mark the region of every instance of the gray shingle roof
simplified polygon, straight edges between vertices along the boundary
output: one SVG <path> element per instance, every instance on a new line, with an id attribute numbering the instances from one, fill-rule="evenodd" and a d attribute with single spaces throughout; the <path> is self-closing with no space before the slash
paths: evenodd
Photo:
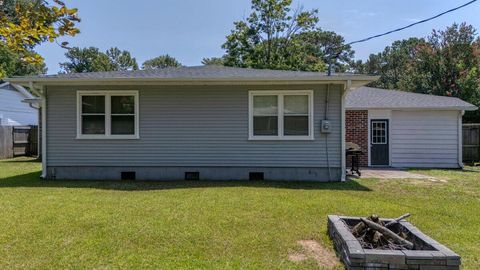
<path id="1" fill-rule="evenodd" d="M 458 98 L 441 96 L 430 95 L 414 93 L 395 90 L 389 90 L 366 87 L 361 87 L 350 92 L 349 93 L 346 98 L 346 108 L 349 109 L 447 109 L 470 110 L 475 110 L 479 108 Z"/>
<path id="2" fill-rule="evenodd" d="M 206 66 L 180 67 L 176 68 L 154 69 L 148 70 L 126 71 L 98 72 L 47 75 L 40 76 L 12 78 L 8 81 L 17 81 L 30 79 L 37 80 L 66 80 L 70 79 L 75 80 L 130 79 L 176 79 L 180 80 L 195 79 L 201 80 L 216 79 L 237 79 L 241 80 L 254 79 L 280 79 L 285 80 L 292 79 L 315 79 L 330 78 L 336 80 L 345 78 L 355 80 L 373 80 L 377 77 L 339 73 L 329 77 L 324 73 L 316 72 L 288 71 L 261 69 L 240 68 L 210 65 Z"/>

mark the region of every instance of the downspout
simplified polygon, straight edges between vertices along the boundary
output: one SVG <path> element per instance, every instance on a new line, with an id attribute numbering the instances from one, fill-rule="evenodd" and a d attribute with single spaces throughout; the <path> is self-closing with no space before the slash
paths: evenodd
<path id="1" fill-rule="evenodd" d="M 42 145 L 42 173 L 41 177 L 45 180 L 48 176 L 47 171 L 47 108 L 46 110 L 47 104 L 47 98 L 46 91 L 45 87 L 42 87 L 42 97 L 41 95 L 42 101 L 41 109 L 42 111 L 42 141 L 41 139 Z"/>
<path id="2" fill-rule="evenodd" d="M 462 119 L 465 112 L 464 110 L 463 110 L 459 112 L 458 119 L 458 163 L 459 167 L 463 169 L 464 168 L 463 159 L 463 124 L 463 119 Z"/>
<path id="3" fill-rule="evenodd" d="M 46 130 L 47 122 L 46 115 L 46 91 L 45 86 L 41 87 L 40 91 L 36 90 L 34 85 L 31 81 L 29 84 L 31 91 L 36 93 L 37 94 L 38 94 L 41 99 L 41 105 L 40 107 L 42 115 L 41 116 L 41 140 L 42 164 L 42 173 L 40 177 L 43 179 L 47 179 L 47 148 L 46 135 L 47 137 Z M 39 139 L 40 141 L 40 135 L 39 137 L 38 135 Z"/>
<path id="4" fill-rule="evenodd" d="M 345 113 L 345 104 L 346 96 L 351 89 L 352 85 L 351 80 L 348 80 L 345 85 L 345 88 L 342 95 L 341 104 L 341 162 L 342 172 L 341 177 L 341 181 L 344 182 L 346 181 L 346 144 L 346 135 L 345 118 L 346 120 Z"/>

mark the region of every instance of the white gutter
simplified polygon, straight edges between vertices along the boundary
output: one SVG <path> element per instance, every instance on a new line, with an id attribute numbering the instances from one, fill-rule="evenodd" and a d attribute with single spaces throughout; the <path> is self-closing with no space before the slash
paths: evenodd
<path id="1" fill-rule="evenodd" d="M 379 78 L 374 76 L 341 76 L 337 77 L 328 77 L 306 78 L 291 77 L 273 78 L 207 78 L 209 79 L 201 78 L 34 78 L 6 78 L 5 80 L 9 82 L 27 86 L 32 82 L 38 87 L 45 86 L 62 86 L 67 85 L 71 86 L 78 85 L 113 85 L 117 86 L 122 85 L 126 86 L 135 85 L 287 85 L 316 84 L 320 83 L 325 84 L 329 83 L 334 84 L 344 83 L 346 81 L 351 81 L 353 85 L 360 87 Z"/>
<path id="2" fill-rule="evenodd" d="M 352 83 L 351 79 L 350 81 L 349 79 L 345 85 L 344 93 L 343 91 L 341 102 L 341 158 L 342 168 L 341 181 L 344 182 L 346 181 L 346 130 L 345 121 L 346 117 L 345 115 L 346 110 L 345 106 L 347 93 L 351 91 Z"/>

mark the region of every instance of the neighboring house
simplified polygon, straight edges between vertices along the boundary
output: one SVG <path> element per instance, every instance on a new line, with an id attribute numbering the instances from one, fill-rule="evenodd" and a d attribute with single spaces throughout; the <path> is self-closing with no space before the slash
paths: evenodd
<path id="1" fill-rule="evenodd" d="M 416 167 L 425 168 L 457 168 L 462 167 L 462 116 L 466 110 L 476 110 L 476 107 L 457 98 L 413 93 L 394 90 L 386 90 L 366 87 L 362 87 L 348 93 L 346 100 L 346 141 L 358 144 L 365 153 L 360 160 L 360 166 Z"/>
<path id="2" fill-rule="evenodd" d="M 0 83 L 0 125 L 14 126 L 37 125 L 38 123 L 38 109 L 34 106 L 27 103 L 23 101 L 26 99 L 30 99 L 34 98 L 25 88 L 19 85 L 13 84 L 7 82 L 5 83 Z"/>
<path id="3" fill-rule="evenodd" d="M 27 86 L 31 85 L 45 97 L 42 101 L 43 148 L 43 177 L 65 179 L 128 179 L 151 180 L 206 179 L 213 180 L 246 180 L 250 179 L 281 180 L 338 181 L 345 179 L 344 96 L 347 91 L 373 81 L 377 77 L 339 74 L 329 76 L 315 72 L 299 72 L 245 69 L 214 66 L 201 66 L 151 70 L 69 74 L 33 77 L 13 78 L 9 81 Z"/>

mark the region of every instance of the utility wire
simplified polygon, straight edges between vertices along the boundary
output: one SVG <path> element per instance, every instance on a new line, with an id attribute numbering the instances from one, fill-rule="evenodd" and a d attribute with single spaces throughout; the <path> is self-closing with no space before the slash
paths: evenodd
<path id="1" fill-rule="evenodd" d="M 439 17 L 457 10 L 472 4 L 478 1 L 479 0 L 472 0 L 460 6 L 451 9 L 431 17 L 416 22 L 406 26 L 399 28 L 380 34 L 369 37 L 359 40 L 355 41 L 345 44 L 346 45 L 350 45 L 363 42 L 368 41 L 372 39 L 380 37 L 401 31 L 414 26 L 420 24 L 430 21 Z"/>
<path id="2" fill-rule="evenodd" d="M 377 38 L 384 36 L 410 28 L 416 25 L 424 23 L 432 20 L 465 7 L 474 3 L 478 1 L 479 0 L 473 0 L 464 4 L 448 10 L 431 17 L 421 20 L 403 27 L 398 28 L 381 34 L 379 34 L 362 39 L 350 42 L 345 44 L 338 48 L 339 49 L 343 50 L 344 47 L 351 45 L 368 41 Z M 337 59 L 342 52 L 341 50 L 340 52 L 330 57 L 329 65 L 328 69 L 328 73 L 329 77 L 331 75 L 332 63 L 332 59 Z"/>

